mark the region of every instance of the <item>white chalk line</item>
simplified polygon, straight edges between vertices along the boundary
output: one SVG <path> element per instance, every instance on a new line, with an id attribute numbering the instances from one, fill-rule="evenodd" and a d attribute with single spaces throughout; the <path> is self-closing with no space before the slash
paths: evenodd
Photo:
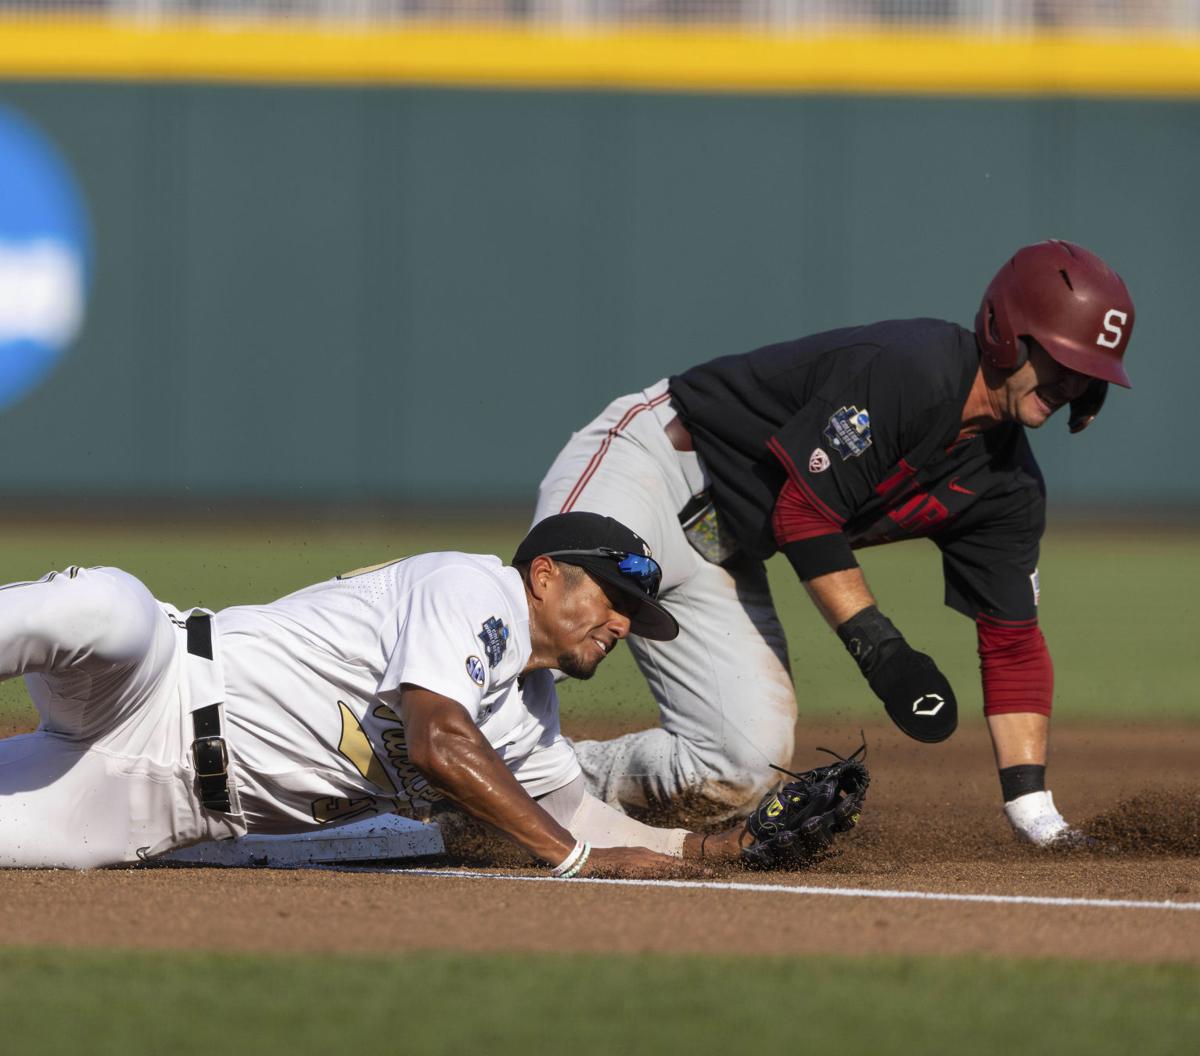
<path id="1" fill-rule="evenodd" d="M 1006 895 L 811 886 L 720 881 L 701 881 L 654 879 L 612 879 L 583 877 L 565 881 L 552 877 L 450 870 L 334 866 L 345 871 L 381 872 L 390 874 L 500 881 L 583 884 L 694 890 L 712 890 L 811 896 L 1007 905 L 1020 905 L 1083 908 L 1200 911 L 1200 902 L 1188 902 Z"/>

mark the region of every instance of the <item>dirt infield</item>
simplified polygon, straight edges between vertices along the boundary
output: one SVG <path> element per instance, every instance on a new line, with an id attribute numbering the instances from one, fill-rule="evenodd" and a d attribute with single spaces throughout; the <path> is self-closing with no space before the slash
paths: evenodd
<path id="1" fill-rule="evenodd" d="M 95 872 L 15 871 L 0 873 L 0 944 L 30 944 L 356 952 L 414 949 L 564 951 L 676 951 L 791 954 L 837 949 L 853 953 L 984 953 L 1200 963 L 1200 910 L 886 900 L 786 892 L 548 883 L 316 871 L 141 869 Z M 967 726 L 945 745 L 923 747 L 884 727 L 867 730 L 873 781 L 861 827 L 845 838 L 841 855 L 805 872 L 764 876 L 740 873 L 712 879 L 791 886 L 1200 903 L 1200 727 L 1065 727 L 1056 731 L 1051 783 L 1061 810 L 1102 839 L 1103 850 L 1066 853 L 1041 852 L 1016 845 L 999 810 L 997 783 L 984 728 Z M 845 729 L 802 728 L 797 766 L 816 764 L 815 744 L 847 749 Z"/>

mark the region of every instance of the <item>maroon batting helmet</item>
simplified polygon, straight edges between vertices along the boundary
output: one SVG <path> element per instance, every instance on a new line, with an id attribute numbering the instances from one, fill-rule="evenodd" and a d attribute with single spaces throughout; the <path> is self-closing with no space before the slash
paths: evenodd
<path id="1" fill-rule="evenodd" d="M 1021 248 L 994 276 L 984 295 L 975 322 L 976 335 L 985 356 L 996 367 L 1013 370 L 1023 364 L 1029 353 L 1022 338 L 1033 338 L 1057 363 L 1094 379 L 1132 387 L 1121 361 L 1134 325 L 1134 306 L 1123 280 L 1101 258 L 1075 244 L 1059 240 L 1049 240 Z"/>

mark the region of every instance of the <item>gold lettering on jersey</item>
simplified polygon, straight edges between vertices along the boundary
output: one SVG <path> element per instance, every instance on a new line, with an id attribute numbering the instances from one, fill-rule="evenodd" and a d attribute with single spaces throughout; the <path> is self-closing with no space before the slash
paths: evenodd
<path id="1" fill-rule="evenodd" d="M 368 738 L 354 714 L 342 701 L 338 701 L 342 720 L 342 729 L 341 738 L 338 748 L 339 752 L 352 763 L 362 776 L 376 786 L 396 792 L 397 790 L 384 765 L 375 753 Z"/>
<path id="2" fill-rule="evenodd" d="M 339 580 L 345 580 L 378 571 L 405 560 L 401 558 L 363 567 L 339 574 L 336 578 Z"/>
<path id="3" fill-rule="evenodd" d="M 397 727 L 384 729 L 382 735 L 387 759 L 395 769 L 404 793 L 412 801 L 436 802 L 444 798 L 442 793 L 432 785 L 424 775 L 409 761 L 407 749 L 406 732 L 401 721 L 392 708 L 380 702 L 371 712 L 375 717 L 384 721 L 397 723 Z"/>
<path id="4" fill-rule="evenodd" d="M 311 807 L 313 816 L 316 821 L 323 824 L 336 821 L 340 822 L 361 816 L 380 813 L 382 804 L 387 803 L 373 796 L 355 798 L 323 797 L 313 801 Z"/>

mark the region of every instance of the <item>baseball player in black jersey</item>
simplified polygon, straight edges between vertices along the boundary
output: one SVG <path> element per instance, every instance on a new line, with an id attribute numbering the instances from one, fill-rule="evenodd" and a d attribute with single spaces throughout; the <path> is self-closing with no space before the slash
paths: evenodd
<path id="1" fill-rule="evenodd" d="M 1008 817 L 1018 835 L 1043 846 L 1073 837 L 1044 783 L 1054 674 L 1037 616 L 1039 543 L 1044 529 L 1045 485 L 1025 435 L 1067 405 L 1071 433 L 1086 428 L 1099 410 L 1110 383 L 1130 387 L 1122 362 L 1134 322 L 1134 307 L 1122 279 L 1098 257 L 1073 243 L 1049 241 L 1021 248 L 992 279 L 979 308 L 973 332 L 947 321 L 920 317 L 836 330 L 710 361 L 613 403 L 594 423 L 574 435 L 541 484 L 535 520 L 576 508 L 603 511 L 630 525 L 649 544 L 665 570 L 661 596 L 689 619 L 675 642 L 629 641 L 660 706 L 661 726 L 607 742 L 582 742 L 576 746 L 589 786 L 596 795 L 627 810 L 675 805 L 718 819 L 749 810 L 791 756 L 796 706 L 783 632 L 771 601 L 762 561 L 781 550 L 893 720 L 906 734 L 925 742 L 943 741 L 957 728 L 956 695 L 932 658 L 914 649 L 877 606 L 853 553 L 861 547 L 917 537 L 928 537 L 942 552 L 946 603 L 976 622 L 985 706 Z"/>

